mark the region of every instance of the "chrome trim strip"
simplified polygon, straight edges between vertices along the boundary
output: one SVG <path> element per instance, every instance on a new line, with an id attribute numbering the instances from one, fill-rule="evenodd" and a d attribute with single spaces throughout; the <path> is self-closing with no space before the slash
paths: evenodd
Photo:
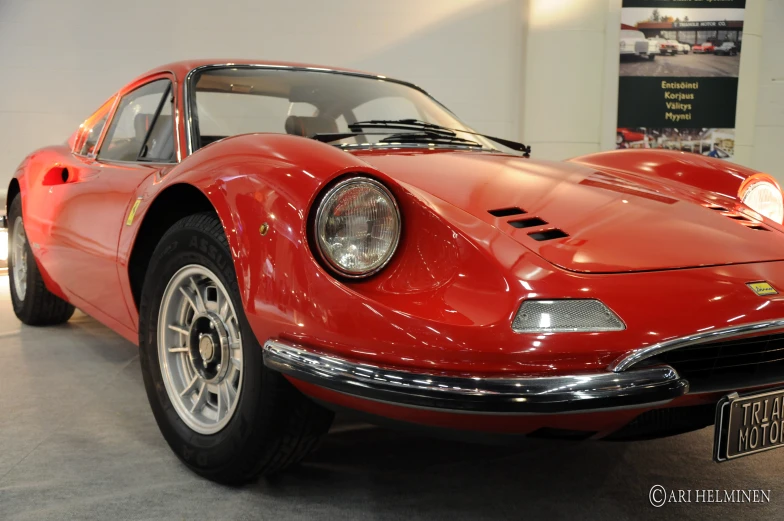
<path id="1" fill-rule="evenodd" d="M 688 392 L 688 383 L 680 378 L 675 370 L 666 366 L 653 367 L 621 374 L 613 373 L 539 377 L 516 377 L 494 378 L 442 376 L 389 369 L 316 352 L 299 345 L 278 340 L 268 340 L 263 347 L 264 364 L 269 368 L 295 378 L 336 391 L 368 399 L 406 406 L 422 407 L 463 412 L 545 414 L 650 405 L 656 403 L 664 403 Z"/>
<path id="2" fill-rule="evenodd" d="M 183 98 L 187 151 L 188 155 L 193 154 L 194 148 L 192 127 L 191 86 L 193 76 L 197 73 L 210 69 L 233 68 L 256 68 L 272 70 L 301 71 L 338 74 L 387 81 L 397 83 L 416 89 L 432 99 L 446 110 L 451 113 L 448 108 L 434 98 L 422 88 L 412 83 L 387 77 L 382 75 L 375 75 L 366 73 L 346 71 L 317 67 L 289 66 L 282 65 L 260 64 L 215 63 L 215 64 L 201 65 L 190 70 L 186 75 L 183 87 Z"/>
<path id="3" fill-rule="evenodd" d="M 684 347 L 758 333 L 766 332 L 780 329 L 784 329 L 784 318 L 740 325 L 725 328 L 706 331 L 662 342 L 634 351 L 615 360 L 609 367 L 612 372 L 619 373 L 625 371 L 641 361 L 659 354 Z"/>

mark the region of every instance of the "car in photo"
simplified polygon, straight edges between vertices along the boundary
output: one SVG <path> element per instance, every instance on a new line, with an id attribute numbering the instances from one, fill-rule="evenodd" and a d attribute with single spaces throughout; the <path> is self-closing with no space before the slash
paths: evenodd
<path id="1" fill-rule="evenodd" d="M 619 47 L 620 46 L 620 56 L 638 56 L 652 61 L 660 52 L 658 43 L 654 41 L 646 39 L 644 34 L 640 31 L 630 30 L 621 30 Z"/>
<path id="2" fill-rule="evenodd" d="M 668 43 L 665 39 L 655 37 L 647 39 L 654 44 L 658 48 L 660 55 L 673 55 L 677 52 L 677 48 L 675 45 Z"/>
<path id="3" fill-rule="evenodd" d="M 719 46 L 714 49 L 714 54 L 724 56 L 734 56 L 738 54 L 738 50 L 736 44 L 728 41 L 729 42 L 724 42 Z"/>
<path id="4" fill-rule="evenodd" d="M 712 54 L 715 50 L 715 45 L 709 42 L 704 42 L 704 43 L 696 45 L 692 47 L 692 52 L 695 54 L 706 54 L 710 53 Z"/>
<path id="5" fill-rule="evenodd" d="M 661 54 L 676 55 L 681 49 L 680 44 L 675 40 L 657 39 Z"/>
<path id="6" fill-rule="evenodd" d="M 643 129 L 638 129 L 618 128 L 616 138 L 616 144 L 620 145 L 627 142 L 634 142 L 643 141 L 645 138 L 645 133 Z"/>
<path id="7" fill-rule="evenodd" d="M 472 129 L 425 91 L 409 82 L 353 70 L 284 62 L 189 60 L 160 66 L 134 79 L 99 107 L 65 142 L 33 151 L 22 161 L 8 187 L 7 210 L 11 307 L 24 325 L 62 325 L 78 308 L 138 346 L 143 382 L 154 418 L 174 454 L 193 472 L 221 483 L 236 484 L 277 473 L 305 458 L 329 429 L 335 411 L 350 411 L 373 422 L 419 428 L 431 433 L 480 439 L 528 436 L 571 439 L 648 439 L 716 425 L 715 447 L 704 446 L 719 462 L 758 451 L 743 438 L 743 411 L 775 399 L 770 386 L 783 385 L 784 313 L 784 205 L 779 184 L 768 174 L 700 155 L 649 149 L 596 153 L 564 161 L 534 160 L 529 146 Z M 637 139 L 636 129 L 618 129 L 625 139 Z"/>
<path id="8" fill-rule="evenodd" d="M 682 53 L 683 54 L 688 54 L 691 50 L 691 46 L 687 43 L 680 42 L 676 42 L 678 45 L 678 51 Z"/>

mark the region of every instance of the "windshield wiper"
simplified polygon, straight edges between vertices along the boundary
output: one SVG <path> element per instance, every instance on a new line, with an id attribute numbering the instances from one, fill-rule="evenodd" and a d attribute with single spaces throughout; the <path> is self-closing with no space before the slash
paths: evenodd
<path id="1" fill-rule="evenodd" d="M 454 132 L 440 130 L 436 131 L 428 129 L 417 130 L 417 131 L 397 133 L 383 132 L 370 132 L 318 133 L 309 137 L 312 139 L 326 143 L 359 136 L 376 135 L 388 136 L 379 140 L 378 143 L 390 144 L 391 143 L 423 143 L 448 144 L 472 147 L 484 148 L 481 144 L 474 141 L 458 137 Z"/>
<path id="2" fill-rule="evenodd" d="M 449 135 L 443 133 L 428 130 L 420 132 L 409 132 L 392 134 L 378 141 L 382 143 L 417 143 L 452 144 L 471 147 L 483 148 L 481 144 L 475 141 L 470 140 L 458 137 L 455 134 Z"/>
<path id="3" fill-rule="evenodd" d="M 479 136 L 500 144 L 506 147 L 523 153 L 523 157 L 530 157 L 531 147 L 518 142 L 466 130 L 449 128 L 415 119 L 401 119 L 397 120 L 371 120 L 355 122 L 348 125 L 349 129 L 356 132 L 368 128 L 374 129 L 382 128 L 406 130 L 409 129 L 424 129 L 433 132 L 442 133 L 446 135 L 454 135 L 458 132 Z"/>

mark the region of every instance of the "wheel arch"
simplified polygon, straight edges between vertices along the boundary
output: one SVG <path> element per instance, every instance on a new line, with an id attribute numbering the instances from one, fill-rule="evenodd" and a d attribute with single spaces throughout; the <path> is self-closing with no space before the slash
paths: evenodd
<path id="1" fill-rule="evenodd" d="M 153 252 L 163 236 L 177 221 L 189 215 L 204 212 L 212 212 L 219 217 L 216 209 L 208 197 L 198 187 L 185 183 L 176 183 L 167 187 L 156 196 L 143 215 L 130 252 L 128 263 L 128 275 L 134 303 L 138 312 L 143 284 Z"/>

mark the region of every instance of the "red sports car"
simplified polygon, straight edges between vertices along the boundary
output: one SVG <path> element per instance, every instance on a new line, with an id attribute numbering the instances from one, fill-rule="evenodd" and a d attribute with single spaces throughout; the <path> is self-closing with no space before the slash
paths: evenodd
<path id="1" fill-rule="evenodd" d="M 684 153 L 644 150 L 601 153 L 562 162 L 532 160 L 525 145 L 476 133 L 419 87 L 382 76 L 296 64 L 192 61 L 165 65 L 139 77 L 106 102 L 63 144 L 35 151 L 22 162 L 8 189 L 9 267 L 14 312 L 26 325 L 64 323 L 77 307 L 139 346 L 143 377 L 154 416 L 172 450 L 195 472 L 222 482 L 240 482 L 278 471 L 304 457 L 328 430 L 334 410 L 352 409 L 373 419 L 474 434 L 631 439 L 676 433 L 717 423 L 715 459 L 724 460 L 779 445 L 784 439 L 782 400 L 784 333 L 784 234 L 781 190 L 771 177 L 722 161 Z"/>
<path id="2" fill-rule="evenodd" d="M 696 54 L 705 53 L 714 53 L 716 48 L 713 44 L 709 42 L 704 42 L 706 43 L 698 44 L 692 47 L 692 52 Z"/>
<path id="3" fill-rule="evenodd" d="M 645 132 L 638 129 L 621 128 L 617 128 L 616 141 L 616 145 L 622 145 L 623 143 L 644 141 L 645 137 Z"/>

